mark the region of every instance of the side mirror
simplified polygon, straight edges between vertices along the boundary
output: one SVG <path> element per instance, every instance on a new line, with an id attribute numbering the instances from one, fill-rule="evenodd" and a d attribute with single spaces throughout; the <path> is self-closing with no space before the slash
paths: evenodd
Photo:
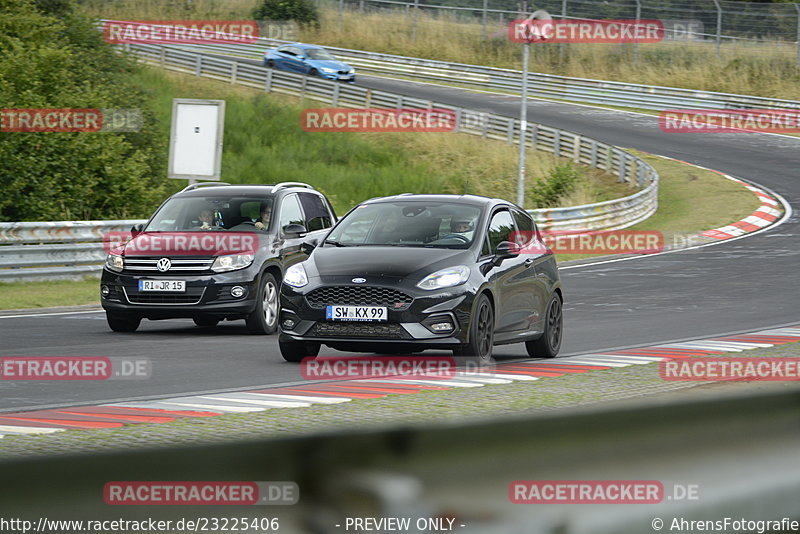
<path id="1" fill-rule="evenodd" d="M 131 235 L 132 239 L 133 238 L 142 233 L 144 226 L 143 224 L 137 224 L 133 226 L 132 225 L 131 231 L 130 229 Z"/>
<path id="2" fill-rule="evenodd" d="M 301 250 L 306 254 L 310 255 L 316 247 L 318 245 L 319 241 L 318 239 L 311 239 L 310 241 L 304 242 L 301 246 Z"/>
<path id="3" fill-rule="evenodd" d="M 300 224 L 289 224 L 283 227 L 283 232 L 286 237 L 297 238 L 307 233 L 307 230 L 305 226 Z"/>
<path id="4" fill-rule="evenodd" d="M 499 264 L 502 260 L 519 256 L 520 250 L 520 246 L 514 243 L 508 241 L 504 241 L 499 243 L 496 249 L 494 260 L 494 264 Z"/>

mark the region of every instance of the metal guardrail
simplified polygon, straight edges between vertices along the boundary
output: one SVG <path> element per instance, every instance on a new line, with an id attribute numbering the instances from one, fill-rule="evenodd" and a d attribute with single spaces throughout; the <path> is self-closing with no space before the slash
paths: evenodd
<path id="1" fill-rule="evenodd" d="M 676 517 L 688 520 L 779 520 L 800 515 L 800 468 L 796 456 L 800 439 L 799 394 L 795 391 L 689 402 L 685 400 L 634 407 L 608 408 L 497 418 L 490 420 L 395 427 L 268 439 L 234 440 L 193 445 L 178 443 L 162 448 L 149 448 L 133 443 L 126 449 L 0 460 L 4 484 L 0 485 L 0 517 L 18 517 L 37 524 L 37 518 L 89 520 L 171 520 L 204 517 L 278 517 L 281 533 L 327 534 L 345 532 L 344 522 L 347 517 L 455 517 L 455 532 L 470 534 L 639 534 L 658 531 L 653 518 L 664 520 L 663 532 L 691 531 L 687 528 L 669 528 Z M 108 506 L 103 501 L 103 486 L 110 481 L 294 481 L 299 485 L 300 502 L 292 506 Z M 517 480 L 564 481 L 606 480 L 621 481 L 658 481 L 664 484 L 664 501 L 648 504 L 511 504 L 508 487 Z M 676 496 L 671 489 L 695 484 L 699 490 L 695 498 Z M 432 532 L 425 529 L 402 532 Z"/>
<path id="2" fill-rule="evenodd" d="M 448 109 L 456 114 L 458 131 L 511 143 L 519 142 L 519 121 L 515 119 L 364 88 L 357 85 L 347 85 L 219 58 L 166 46 L 138 44 L 126 47 L 146 62 L 168 69 L 315 100 L 334 106 L 344 107 Z M 646 219 L 657 210 L 658 174 L 648 163 L 618 148 L 575 133 L 528 122 L 525 141 L 534 149 L 571 159 L 575 162 L 604 170 L 617 176 L 620 182 L 626 182 L 641 188 L 638 192 L 622 198 L 604 202 L 563 208 L 528 210 L 543 231 L 574 231 L 624 228 Z M 138 221 L 100 221 L 25 223 L 0 223 L 0 281 L 55 279 L 72 279 L 99 273 L 105 254 L 100 241 L 106 231 L 126 231 Z"/>
<path id="3" fill-rule="evenodd" d="M 0 282 L 52 279 L 75 279 L 99 273 L 106 256 L 102 241 L 103 236 L 108 232 L 115 231 L 120 232 L 129 231 L 132 225 L 146 222 L 146 220 L 119 220 L 115 221 L 76 221 L 0 223 Z"/>
<path id="4" fill-rule="evenodd" d="M 755 96 L 609 81 L 534 73 L 529 73 L 528 84 L 530 96 L 586 103 L 659 111 L 667 109 L 781 109 L 800 110 L 800 101 L 767 98 Z M 522 72 L 516 70 L 457 63 L 332 47 L 326 47 L 340 58 L 357 68 L 357 72 L 461 85 L 489 90 L 517 93 L 521 91 Z M 192 45 L 192 49 L 227 54 L 231 54 L 254 59 L 261 59 L 266 48 L 287 43 L 280 40 L 262 38 L 255 44 L 232 44 Z M 186 46 L 171 45 L 182 49 Z"/>
<path id="5" fill-rule="evenodd" d="M 452 111 L 456 114 L 457 131 L 512 143 L 520 141 L 520 125 L 517 119 L 452 106 L 448 104 L 425 100 L 369 89 L 358 85 L 336 83 L 321 79 L 210 56 L 163 45 L 136 44 L 125 46 L 129 51 L 148 63 L 167 69 L 258 88 L 266 91 L 294 95 L 339 107 L 443 109 Z M 626 182 L 642 189 L 636 193 L 616 200 L 581 206 L 530 211 L 544 230 L 583 230 L 616 229 L 630 226 L 649 217 L 657 208 L 658 174 L 647 162 L 621 149 L 585 136 L 535 123 L 528 122 L 524 141 L 535 149 L 571 159 L 575 162 L 604 170 L 618 177 L 620 182 Z"/>

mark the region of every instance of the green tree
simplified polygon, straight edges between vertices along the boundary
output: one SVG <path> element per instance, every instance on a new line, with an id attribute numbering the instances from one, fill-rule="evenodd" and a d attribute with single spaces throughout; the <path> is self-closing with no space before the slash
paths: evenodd
<path id="1" fill-rule="evenodd" d="M 131 133 L 82 132 L 66 133 L 41 132 L 31 133 L 0 131 L 0 220 L 9 221 L 142 217 L 149 214 L 165 195 L 164 149 L 158 140 L 146 96 L 129 81 L 134 64 L 105 43 L 91 21 L 77 14 L 69 0 L 4 0 L 0 5 L 0 99 L 3 108 L 125 108 L 142 110 L 145 120 L 143 130 Z"/>
<path id="2" fill-rule="evenodd" d="M 259 20 L 290 21 L 295 21 L 300 24 L 319 25 L 319 14 L 315 4 L 310 0 L 263 0 L 261 4 L 254 9 L 253 14 L 254 19 Z"/>

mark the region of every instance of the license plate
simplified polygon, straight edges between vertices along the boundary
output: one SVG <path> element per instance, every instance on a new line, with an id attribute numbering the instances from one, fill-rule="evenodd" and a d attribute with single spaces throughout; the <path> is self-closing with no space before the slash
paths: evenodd
<path id="1" fill-rule="evenodd" d="M 181 280 L 139 280 L 139 292 L 185 292 L 185 281 Z"/>
<path id="2" fill-rule="evenodd" d="M 377 306 L 326 306 L 326 319 L 336 321 L 387 321 L 387 307 Z"/>

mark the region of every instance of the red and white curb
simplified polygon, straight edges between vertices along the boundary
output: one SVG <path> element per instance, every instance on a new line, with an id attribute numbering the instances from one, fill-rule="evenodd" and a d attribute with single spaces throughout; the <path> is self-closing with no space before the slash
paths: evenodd
<path id="1" fill-rule="evenodd" d="M 723 174 L 724 177 L 738 183 L 755 194 L 759 199 L 761 203 L 760 207 L 749 216 L 741 220 L 722 227 L 701 232 L 700 235 L 720 240 L 728 239 L 756 231 L 771 225 L 781 217 L 783 213 L 780 203 L 774 198 L 763 190 L 728 175 Z"/>
<path id="2" fill-rule="evenodd" d="M 0 413 L 0 436 L 59 432 L 68 429 L 114 428 L 137 423 L 164 423 L 183 418 L 210 417 L 233 413 L 254 413 L 273 409 L 296 408 L 349 402 L 354 399 L 371 399 L 400 394 L 413 394 L 428 390 L 448 390 L 522 381 L 533 382 L 545 377 L 550 378 L 601 370 L 648 364 L 665 360 L 736 353 L 751 349 L 766 348 L 800 341 L 800 325 L 790 327 L 764 330 L 749 333 L 631 349 L 625 349 L 546 360 L 503 363 L 479 372 L 459 372 L 451 377 L 441 377 L 360 379 L 318 383 L 235 392 L 175 397 L 153 400 L 137 401 L 13 413 Z"/>

